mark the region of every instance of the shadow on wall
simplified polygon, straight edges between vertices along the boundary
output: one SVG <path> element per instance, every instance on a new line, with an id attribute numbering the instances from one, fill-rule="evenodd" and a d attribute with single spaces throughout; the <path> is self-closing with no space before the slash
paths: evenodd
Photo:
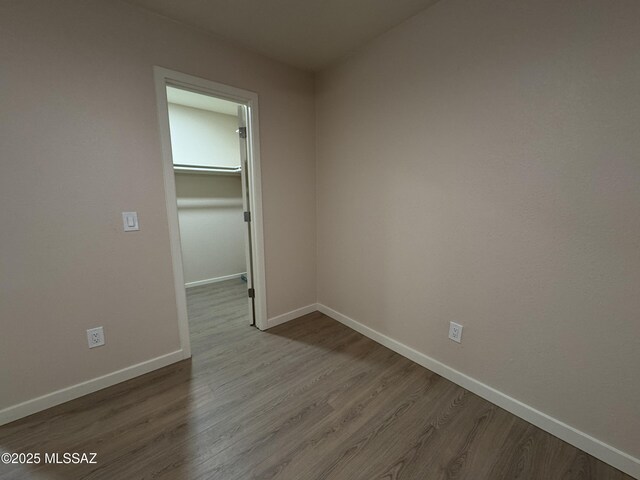
<path id="1" fill-rule="evenodd" d="M 245 272 L 244 229 L 241 180 L 239 175 L 210 175 L 176 174 L 176 185 L 178 212 L 185 278 L 186 283 L 209 280 Z"/>

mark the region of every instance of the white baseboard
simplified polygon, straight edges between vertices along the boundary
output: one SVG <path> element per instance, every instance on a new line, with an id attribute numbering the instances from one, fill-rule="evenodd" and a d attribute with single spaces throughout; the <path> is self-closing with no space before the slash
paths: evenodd
<path id="1" fill-rule="evenodd" d="M 213 278 L 206 279 L 192 282 L 185 283 L 185 287 L 188 288 L 193 287 L 210 284 L 237 278 L 240 278 L 240 276 L 245 274 L 245 272 L 229 275 Z"/>
<path id="2" fill-rule="evenodd" d="M 73 385 L 33 399 L 0 410 L 0 426 L 60 404 L 131 379 L 187 358 L 181 349 L 144 362 L 133 365 L 111 373 Z"/>
<path id="3" fill-rule="evenodd" d="M 318 305 L 314 303 L 309 305 L 274 317 L 267 320 L 267 329 L 281 324 L 318 310 Z"/>
<path id="4" fill-rule="evenodd" d="M 640 479 L 640 460 L 599 440 L 491 387 L 381 333 L 322 304 L 317 304 L 318 310 L 322 313 L 336 320 L 379 343 L 487 400 L 555 436 L 622 471 L 635 478 Z"/>

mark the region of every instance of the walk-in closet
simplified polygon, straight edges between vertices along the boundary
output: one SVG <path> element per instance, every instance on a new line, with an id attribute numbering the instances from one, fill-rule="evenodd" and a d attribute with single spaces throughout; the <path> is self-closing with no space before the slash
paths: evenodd
<path id="1" fill-rule="evenodd" d="M 247 297 L 246 226 L 244 219 L 241 152 L 238 110 L 238 104 L 225 100 L 177 88 L 167 87 L 168 110 L 183 268 L 191 334 L 195 335 L 217 323 L 233 321 L 251 322 Z"/>

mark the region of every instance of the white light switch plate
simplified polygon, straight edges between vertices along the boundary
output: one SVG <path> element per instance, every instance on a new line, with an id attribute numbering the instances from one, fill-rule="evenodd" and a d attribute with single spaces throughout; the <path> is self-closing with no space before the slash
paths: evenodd
<path id="1" fill-rule="evenodd" d="M 125 232 L 130 231 L 139 231 L 139 226 L 138 221 L 137 212 L 122 212 L 123 226 Z"/>

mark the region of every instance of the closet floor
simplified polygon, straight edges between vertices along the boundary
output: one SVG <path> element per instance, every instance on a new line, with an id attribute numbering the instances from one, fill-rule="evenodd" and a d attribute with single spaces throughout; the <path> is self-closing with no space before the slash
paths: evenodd
<path id="1" fill-rule="evenodd" d="M 96 465 L 0 465 L 0 479 L 236 479 L 339 480 L 408 479 L 537 479 L 553 480 L 584 479 L 602 480 L 631 478 L 454 384 L 317 312 L 264 332 L 249 326 L 245 284 L 239 280 L 188 289 L 188 298 L 192 337 L 193 358 L 67 403 L 0 428 L 0 449 L 4 452 L 97 452 Z"/>

